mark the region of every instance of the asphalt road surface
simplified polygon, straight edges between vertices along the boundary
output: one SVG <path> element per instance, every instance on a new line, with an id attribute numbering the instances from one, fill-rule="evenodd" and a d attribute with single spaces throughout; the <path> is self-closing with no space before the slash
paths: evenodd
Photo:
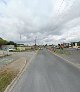
<path id="1" fill-rule="evenodd" d="M 28 67 L 27 69 L 22 76 L 15 86 L 11 92 L 80 92 L 80 71 L 79 69 L 75 67 L 58 57 L 54 55 L 50 52 L 44 49 L 44 50 L 39 51 L 38 55 L 35 58 Z"/>

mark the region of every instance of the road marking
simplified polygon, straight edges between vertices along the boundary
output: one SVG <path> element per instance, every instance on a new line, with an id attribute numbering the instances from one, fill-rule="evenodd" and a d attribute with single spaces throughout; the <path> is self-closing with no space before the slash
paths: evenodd
<path id="1" fill-rule="evenodd" d="M 17 83 L 20 79 L 23 74 L 29 66 L 34 58 L 35 58 L 39 51 L 39 49 L 34 56 L 33 54 L 33 56 L 29 61 L 27 64 L 27 60 L 25 65 L 22 70 L 22 72 L 21 70 L 17 76 L 6 89 L 4 92 L 12 92 L 12 91 L 16 85 Z"/>

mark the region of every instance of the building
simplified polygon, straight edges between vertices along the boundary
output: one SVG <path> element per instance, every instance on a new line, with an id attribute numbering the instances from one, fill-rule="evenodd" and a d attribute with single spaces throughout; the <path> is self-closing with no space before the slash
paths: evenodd
<path id="1" fill-rule="evenodd" d="M 72 42 L 71 44 L 73 48 L 80 48 L 80 41 L 78 42 Z"/>
<path id="2" fill-rule="evenodd" d="M 2 45 L 1 48 L 3 50 L 15 49 L 14 45 Z"/>
<path id="3" fill-rule="evenodd" d="M 17 50 L 22 51 L 24 51 L 31 50 L 31 46 L 19 45 L 17 46 Z"/>
<path id="4" fill-rule="evenodd" d="M 63 43 L 64 48 L 69 48 L 69 43 Z"/>

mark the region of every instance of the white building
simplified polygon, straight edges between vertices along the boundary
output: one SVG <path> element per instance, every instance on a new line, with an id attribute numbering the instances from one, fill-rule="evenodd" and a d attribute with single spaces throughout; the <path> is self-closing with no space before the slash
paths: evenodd
<path id="1" fill-rule="evenodd" d="M 73 42 L 71 43 L 73 48 L 80 48 L 80 42 Z"/>
<path id="2" fill-rule="evenodd" d="M 3 50 L 15 49 L 14 45 L 2 45 L 1 48 Z"/>

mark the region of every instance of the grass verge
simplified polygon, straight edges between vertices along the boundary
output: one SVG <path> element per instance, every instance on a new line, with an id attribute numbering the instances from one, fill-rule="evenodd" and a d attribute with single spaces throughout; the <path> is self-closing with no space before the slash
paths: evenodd
<path id="1" fill-rule="evenodd" d="M 71 54 L 68 50 L 64 48 L 63 50 L 59 49 L 56 49 L 55 53 L 61 55 L 61 56 L 65 55 L 66 56 L 71 55 Z"/>
<path id="2" fill-rule="evenodd" d="M 1 72 L 0 73 L 0 92 L 4 92 L 4 91 L 6 88 L 12 81 L 17 75 L 18 73 L 18 71 L 14 71 L 6 70 Z"/>

